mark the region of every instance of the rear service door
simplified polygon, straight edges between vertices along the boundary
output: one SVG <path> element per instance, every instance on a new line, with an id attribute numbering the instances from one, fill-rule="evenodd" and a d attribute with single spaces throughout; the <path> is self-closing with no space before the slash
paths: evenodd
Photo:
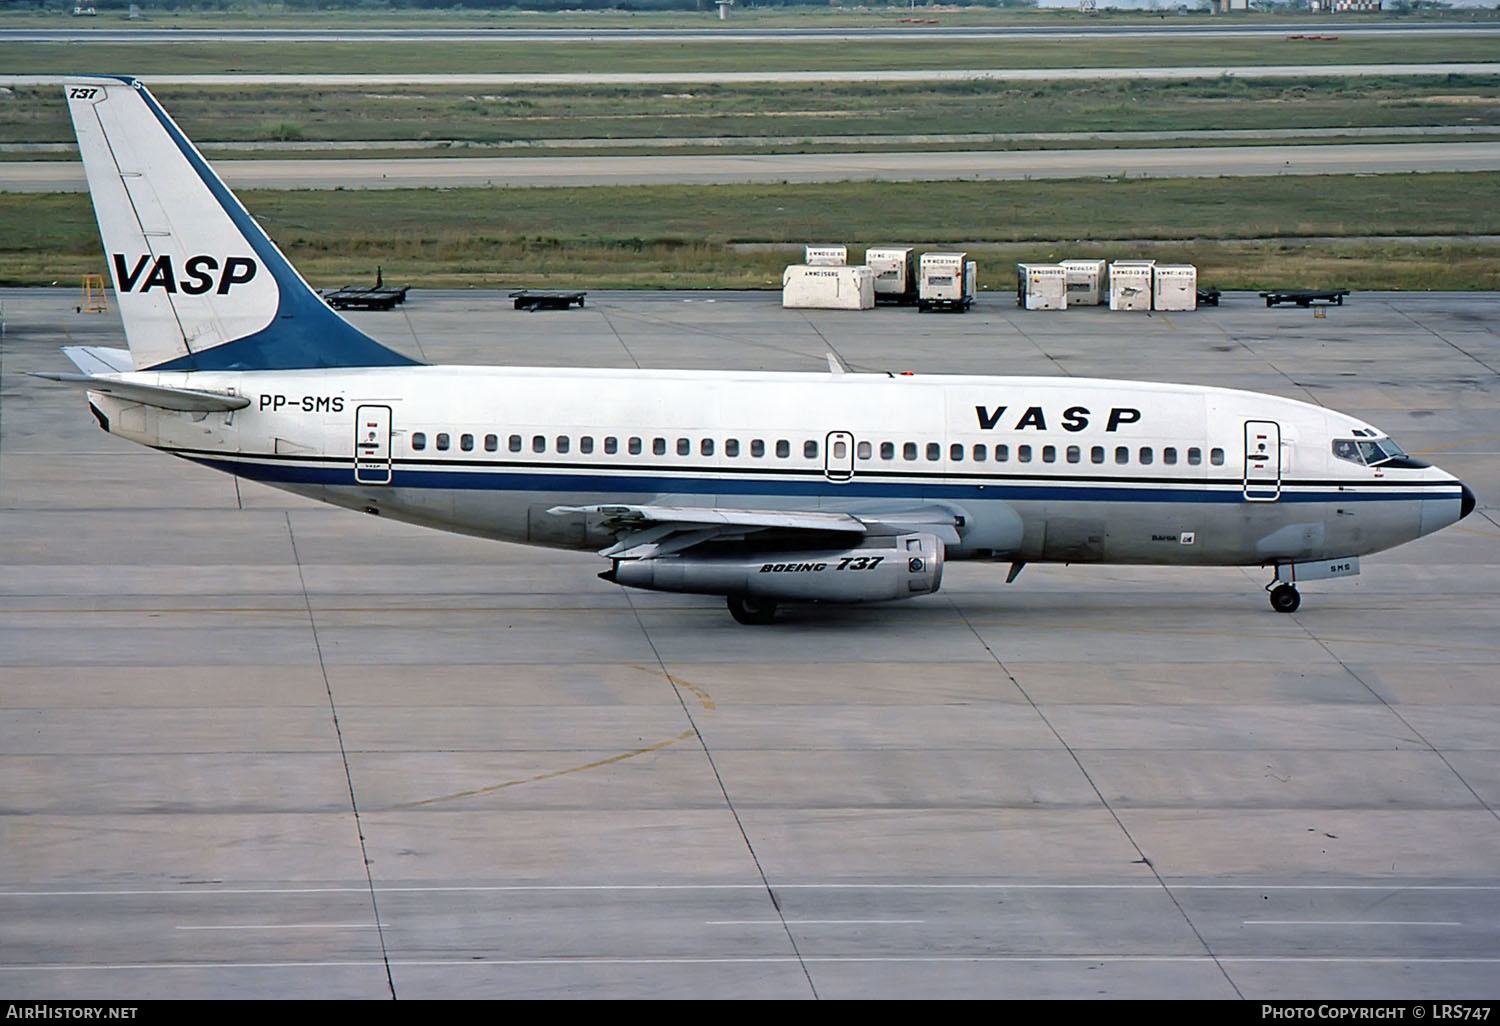
<path id="1" fill-rule="evenodd" d="M 355 481 L 360 484 L 385 485 L 392 481 L 391 442 L 392 412 L 390 407 L 382 405 L 361 405 L 356 409 L 355 422 Z"/>
<path id="2" fill-rule="evenodd" d="M 1281 451 L 1279 423 L 1267 421 L 1245 421 L 1244 498 L 1249 501 L 1274 501 L 1279 498 L 1281 486 Z"/>

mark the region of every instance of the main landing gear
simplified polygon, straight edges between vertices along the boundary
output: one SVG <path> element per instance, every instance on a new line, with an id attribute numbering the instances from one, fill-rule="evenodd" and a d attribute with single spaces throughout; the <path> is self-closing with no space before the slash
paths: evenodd
<path id="1" fill-rule="evenodd" d="M 766 625 L 773 621 L 777 606 L 776 602 L 745 596 L 729 595 L 727 599 L 728 610 L 738 623 L 746 625 Z"/>
<path id="2" fill-rule="evenodd" d="M 1300 607 L 1300 594 L 1294 585 L 1287 583 L 1279 583 L 1273 582 L 1268 588 L 1271 606 L 1276 611 L 1282 613 L 1293 613 Z"/>

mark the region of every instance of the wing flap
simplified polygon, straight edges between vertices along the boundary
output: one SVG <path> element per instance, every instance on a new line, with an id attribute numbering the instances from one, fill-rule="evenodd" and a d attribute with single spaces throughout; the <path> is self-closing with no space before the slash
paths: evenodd
<path id="1" fill-rule="evenodd" d="M 710 541 L 741 540 L 752 534 L 768 531 L 832 536 L 882 534 L 921 529 L 937 536 L 948 544 L 959 544 L 957 528 L 963 518 L 946 508 L 933 506 L 865 515 L 851 512 L 794 510 L 764 510 L 671 506 L 602 504 L 589 506 L 556 506 L 547 513 L 560 516 L 600 516 L 606 529 L 615 532 L 617 543 L 600 551 L 599 555 L 613 559 L 644 559 L 676 553 Z"/>
<path id="2" fill-rule="evenodd" d="M 729 509 L 718 508 L 639 505 L 596 505 L 575 507 L 553 507 L 547 511 L 556 515 L 579 514 L 594 514 L 605 518 L 606 523 L 625 525 L 651 523 L 744 528 L 850 532 L 865 533 L 865 523 L 850 514 L 818 511 Z"/>

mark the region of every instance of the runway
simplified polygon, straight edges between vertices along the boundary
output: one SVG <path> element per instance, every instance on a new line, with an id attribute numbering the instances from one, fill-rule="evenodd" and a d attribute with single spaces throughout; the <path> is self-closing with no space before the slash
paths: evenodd
<path id="1" fill-rule="evenodd" d="M 590 293 L 585 310 L 523 314 L 494 292 L 415 292 L 398 312 L 355 315 L 362 327 L 407 353 L 440 362 L 825 370 L 830 349 L 855 369 L 1173 378 L 1292 395 L 1366 417 L 1470 484 L 1480 508 L 1460 525 L 1364 562 L 1362 577 L 1306 585 L 1299 613 L 1273 614 L 1255 571 L 1033 566 L 1007 586 L 1004 566 L 951 564 L 939 594 L 883 607 L 790 609 L 772 629 L 738 627 L 717 599 L 630 592 L 598 580 L 599 558 L 463 539 L 318 505 L 146 451 L 98 431 L 80 395 L 28 373 L 69 369 L 60 344 L 123 344 L 116 316 L 76 314 L 73 289 L 0 290 L 0 802 L 0 990 L 29 998 L 997 998 L 1494 999 L 1500 974 L 1500 646 L 1495 631 L 1500 603 L 1500 348 L 1493 295 L 1358 293 L 1322 318 L 1237 293 L 1198 313 L 1023 312 L 999 289 L 962 316 L 781 310 L 775 293 Z"/>
<path id="2" fill-rule="evenodd" d="M 294 189 L 515 187 L 925 180 L 1014 180 L 1095 177 L 1206 177 L 1500 170 L 1500 144 L 1493 141 L 1051 150 L 878 152 L 874 153 L 663 155 L 655 156 L 429 157 L 215 160 L 214 167 L 232 188 Z M 0 192 L 86 191 L 81 161 L 0 161 Z"/>

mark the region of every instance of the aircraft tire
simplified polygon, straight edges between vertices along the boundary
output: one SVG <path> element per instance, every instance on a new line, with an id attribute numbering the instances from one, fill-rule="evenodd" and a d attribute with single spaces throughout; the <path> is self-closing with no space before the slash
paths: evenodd
<path id="1" fill-rule="evenodd" d="M 1270 592 L 1270 602 L 1273 609 L 1281 613 L 1293 613 L 1300 607 L 1300 594 L 1294 586 L 1287 584 L 1280 584 Z"/>
<path id="2" fill-rule="evenodd" d="M 739 623 L 745 625 L 767 625 L 773 621 L 777 605 L 773 602 L 743 596 L 729 595 L 727 599 L 727 604 L 733 618 Z"/>

